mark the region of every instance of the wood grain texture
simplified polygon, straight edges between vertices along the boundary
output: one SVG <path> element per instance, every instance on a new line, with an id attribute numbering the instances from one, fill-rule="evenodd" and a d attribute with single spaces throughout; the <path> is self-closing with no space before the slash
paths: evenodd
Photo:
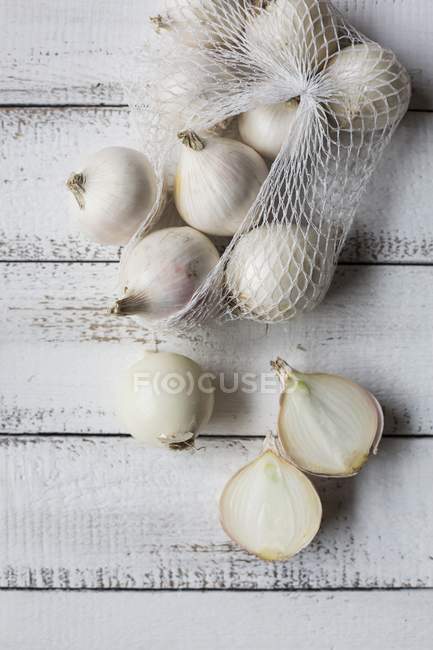
<path id="1" fill-rule="evenodd" d="M 199 450 L 185 453 L 145 449 L 130 439 L 2 438 L 0 442 L 0 587 L 52 588 L 252 589 L 293 589 L 433 587 L 433 515 L 429 485 L 433 458 L 433 440 L 386 439 L 379 453 L 356 479 L 319 481 L 318 486 L 325 507 L 322 530 L 312 545 L 289 562 L 263 563 L 228 541 L 218 522 L 216 498 L 231 475 L 260 452 L 261 440 L 199 440 Z"/>
<path id="2" fill-rule="evenodd" d="M 116 104 L 125 102 L 120 84 L 123 74 L 133 60 L 134 52 L 141 44 L 148 28 L 148 16 L 157 13 L 162 5 L 161 0 L 130 0 L 126 3 L 109 0 L 78 0 L 47 3 L 42 0 L 3 0 L 0 9 L 0 24 L 7 26 L 1 42 L 2 74 L 0 78 L 0 99 L 1 103 L 47 104 L 56 103 L 101 104 Z M 335 0 L 335 4 L 356 27 L 385 46 L 393 49 L 410 71 L 414 84 L 413 107 L 420 109 L 433 109 L 433 65 L 431 57 L 431 26 L 433 19 L 433 6 L 429 0 L 357 0 Z"/>
<path id="3" fill-rule="evenodd" d="M 110 145 L 140 146 L 129 131 L 127 110 L 119 109 L 10 109 L 0 111 L 0 183 L 3 199 L 0 232 L 0 260 L 114 260 L 118 258 L 117 248 L 97 246 L 83 239 L 69 216 L 69 196 L 65 187 L 65 179 L 78 165 L 80 156 Z M 408 115 L 398 131 L 366 193 L 342 258 L 345 262 L 380 262 L 433 263 L 433 228 L 430 180 L 433 174 L 433 114 L 413 113 Z"/>
<path id="4" fill-rule="evenodd" d="M 314 312 L 286 324 L 271 327 L 247 322 L 236 322 L 199 328 L 183 335 L 162 337 L 161 347 L 188 354 L 217 376 L 218 383 L 227 390 L 218 394 L 215 415 L 206 433 L 246 435 L 263 435 L 276 421 L 279 388 L 270 371 L 269 362 L 279 355 L 300 369 L 337 372 L 363 384 L 376 394 L 386 409 L 386 433 L 429 434 L 433 433 L 433 348 L 432 344 L 433 316 L 433 267 L 388 267 L 339 267 L 334 284 L 324 303 Z M 123 431 L 114 414 L 114 387 L 120 371 L 139 358 L 144 345 L 153 346 L 153 337 L 129 317 L 121 318 L 108 315 L 108 308 L 115 295 L 117 264 L 76 264 L 3 263 L 3 290 L 0 296 L 2 365 L 0 370 L 1 426 L 5 433 L 61 432 L 84 433 L 117 433 Z M 244 392 L 244 373 L 252 373 L 258 392 Z"/>
<path id="5" fill-rule="evenodd" d="M 3 650 L 142 650 L 146 648 L 153 650 L 228 650 L 280 650 L 287 647 L 303 650 L 366 650 L 380 650 L 387 648 L 394 650 L 430 650 L 433 627 L 431 618 L 432 594 L 428 591 L 402 591 L 398 592 L 334 593 L 148 593 L 46 593 L 24 592 L 0 593 L 0 624 Z"/>

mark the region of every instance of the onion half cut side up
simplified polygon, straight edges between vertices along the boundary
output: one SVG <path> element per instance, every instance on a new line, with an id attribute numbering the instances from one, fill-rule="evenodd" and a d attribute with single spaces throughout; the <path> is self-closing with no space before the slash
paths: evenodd
<path id="1" fill-rule="evenodd" d="M 326 477 L 346 477 L 356 475 L 367 461 L 371 453 L 376 453 L 383 431 L 384 423 L 383 412 L 376 398 L 368 391 L 349 380 L 337 375 L 321 373 L 302 373 L 293 369 L 281 358 L 271 364 L 278 375 L 282 385 L 278 423 L 278 435 L 285 454 L 298 468 L 313 474 Z"/>

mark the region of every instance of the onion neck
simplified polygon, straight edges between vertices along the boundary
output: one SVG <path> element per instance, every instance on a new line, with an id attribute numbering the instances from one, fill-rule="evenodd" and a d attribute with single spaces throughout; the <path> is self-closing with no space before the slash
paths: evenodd
<path id="1" fill-rule="evenodd" d="M 142 313 L 147 311 L 148 297 L 142 292 L 130 295 L 117 300 L 110 310 L 110 314 L 120 316 L 132 315 Z"/>
<path id="2" fill-rule="evenodd" d="M 182 144 L 194 151 L 202 151 L 206 146 L 204 141 L 193 131 L 187 130 L 178 133 L 178 137 Z"/>
<path id="3" fill-rule="evenodd" d="M 282 455 L 281 450 L 278 439 L 271 430 L 266 436 L 263 444 L 262 453 L 263 455 L 267 452 L 272 452 L 275 456 L 279 457 Z"/>
<path id="4" fill-rule="evenodd" d="M 283 389 L 285 393 L 292 393 L 299 389 L 305 392 L 309 393 L 309 389 L 306 383 L 298 377 L 296 371 L 288 365 L 285 361 L 278 357 L 276 360 L 271 362 L 271 366 L 279 378 Z"/>
<path id="5" fill-rule="evenodd" d="M 68 179 L 66 183 L 67 188 L 71 191 L 76 200 L 79 207 L 82 211 L 85 207 L 85 178 L 83 173 L 73 173 Z"/>
<path id="6" fill-rule="evenodd" d="M 299 105 L 301 100 L 300 96 L 297 96 L 286 101 L 287 108 L 291 109 L 293 108 L 297 108 Z"/>
<path id="7" fill-rule="evenodd" d="M 181 451 L 193 448 L 195 448 L 195 441 L 198 433 L 188 432 L 190 436 L 187 440 L 175 441 L 169 441 L 171 440 L 161 436 L 158 436 L 159 441 L 163 444 L 167 446 L 170 450 Z"/>

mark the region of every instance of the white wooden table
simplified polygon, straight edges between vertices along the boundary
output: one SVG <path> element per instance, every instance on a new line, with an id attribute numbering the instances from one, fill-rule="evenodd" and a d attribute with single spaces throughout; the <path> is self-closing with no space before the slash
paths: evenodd
<path id="1" fill-rule="evenodd" d="M 70 227 L 63 184 L 81 153 L 112 144 L 133 144 L 117 72 L 143 37 L 147 14 L 156 11 L 159 0 L 0 0 L 0 116 L 1 258 L 0 475 L 0 650 L 253 649 L 431 649 L 433 630 L 433 512 L 432 508 L 433 436 L 433 3 L 429 0 L 338 0 L 337 4 L 360 29 L 395 50 L 411 72 L 415 89 L 412 106 L 369 187 L 328 299 L 314 314 L 272 329 L 246 323 L 206 328 L 179 339 L 165 338 L 161 347 L 186 352 L 215 372 L 267 372 L 269 360 L 279 354 L 301 367 L 341 372 L 371 388 L 386 407 L 386 433 L 379 455 L 355 480 L 319 482 L 325 505 L 324 526 L 313 546 L 290 562 L 272 565 L 254 559 L 230 543 L 218 526 L 215 498 L 229 476 L 259 450 L 262 436 L 276 421 L 276 395 L 228 396 L 218 401 L 215 417 L 195 454 L 162 454 L 142 449 L 120 431 L 112 406 L 112 381 L 117 371 L 139 357 L 146 337 L 132 322 L 106 317 L 106 307 L 113 292 L 118 251 L 87 244 Z"/>

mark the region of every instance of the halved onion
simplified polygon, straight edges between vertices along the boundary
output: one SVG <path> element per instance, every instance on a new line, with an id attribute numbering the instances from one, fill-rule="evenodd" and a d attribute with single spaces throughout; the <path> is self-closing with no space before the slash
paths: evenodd
<path id="1" fill-rule="evenodd" d="M 220 500 L 220 517 L 222 526 L 229 537 L 249 552 L 262 559 L 270 561 L 287 560 L 309 545 L 319 530 L 322 514 L 322 508 L 319 496 L 311 482 L 302 472 L 281 457 L 275 449 L 267 448 L 258 458 L 241 469 L 226 485 Z"/>
<path id="2" fill-rule="evenodd" d="M 340 376 L 321 373 L 306 374 L 292 369 L 281 358 L 271 364 L 279 376 L 283 387 L 280 399 L 280 408 L 278 420 L 278 432 L 280 441 L 286 455 L 299 468 L 307 472 L 327 477 L 341 477 L 352 476 L 359 472 L 368 459 L 371 452 L 376 453 L 383 431 L 384 422 L 382 410 L 376 398 L 362 387 Z"/>

